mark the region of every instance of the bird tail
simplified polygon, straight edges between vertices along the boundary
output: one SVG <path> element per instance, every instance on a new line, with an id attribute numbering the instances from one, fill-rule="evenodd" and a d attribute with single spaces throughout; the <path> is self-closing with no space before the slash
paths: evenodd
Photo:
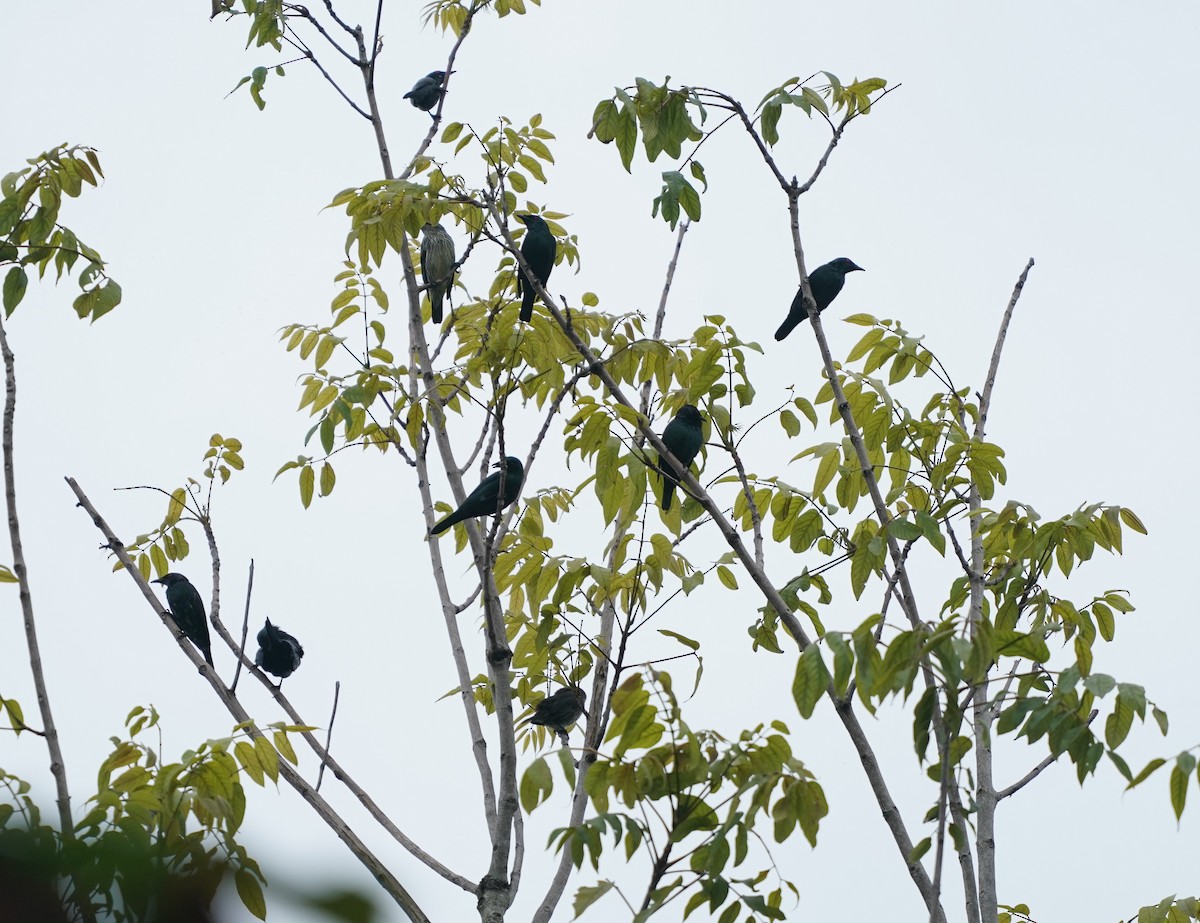
<path id="1" fill-rule="evenodd" d="M 441 292 L 431 293 L 431 321 L 436 324 L 441 324 L 443 320 L 443 298 Z"/>
<path id="2" fill-rule="evenodd" d="M 662 497 L 661 508 L 665 512 L 670 510 L 675 492 L 678 482 L 676 478 L 660 465 L 659 469 L 662 479 Z"/>
<path id="3" fill-rule="evenodd" d="M 532 317 L 534 298 L 534 292 L 531 286 L 526 285 L 524 292 L 519 317 L 521 321 L 530 322 Z"/>
<path id="4" fill-rule="evenodd" d="M 430 535 L 440 535 L 454 525 L 461 521 L 461 517 L 457 517 L 457 511 L 448 515 L 434 525 L 430 530 Z"/>
<path id="5" fill-rule="evenodd" d="M 807 314 L 803 314 L 798 320 L 794 321 L 789 318 L 779 327 L 775 334 L 775 341 L 781 341 L 787 337 L 795 328 L 800 323 L 807 319 Z"/>

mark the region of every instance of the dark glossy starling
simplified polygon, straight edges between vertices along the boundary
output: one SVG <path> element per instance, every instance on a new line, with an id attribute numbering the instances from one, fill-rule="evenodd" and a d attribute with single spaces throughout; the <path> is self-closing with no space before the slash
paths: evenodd
<path id="1" fill-rule="evenodd" d="M 584 712 L 586 705 L 586 693 L 581 687 L 571 686 L 560 689 L 537 704 L 534 715 L 530 720 L 530 724 L 545 726 L 560 736 L 566 745 L 568 739 L 567 730 Z"/>
<path id="2" fill-rule="evenodd" d="M 265 625 L 257 634 L 259 648 L 255 657 L 255 664 L 265 671 L 282 679 L 288 677 L 299 667 L 304 651 L 297 639 L 274 625 L 267 619 Z"/>
<path id="3" fill-rule="evenodd" d="M 703 416 L 695 405 L 685 404 L 667 425 L 662 434 L 662 440 L 670 451 L 686 469 L 690 468 L 704 443 L 703 430 Z M 664 458 L 659 461 L 658 469 L 663 477 L 662 508 L 665 512 L 670 509 L 680 474 L 678 470 Z"/>
<path id="4" fill-rule="evenodd" d="M 501 482 L 501 470 L 486 477 L 467 497 L 459 508 L 433 526 L 431 534 L 438 535 L 458 523 L 470 518 L 497 514 L 498 510 L 515 503 L 519 498 L 524 479 L 523 463 L 511 455 L 506 460 L 503 486 Z M 493 467 L 501 468 L 501 463 L 497 462 Z"/>
<path id="5" fill-rule="evenodd" d="M 537 281 L 545 285 L 553 269 L 557 253 L 557 241 L 543 219 L 537 215 L 530 214 L 515 216 L 525 223 L 528 229 L 521 246 L 521 253 Z M 531 321 L 534 302 L 537 296 L 536 288 L 518 267 L 517 293 L 522 296 L 522 303 L 519 315 L 521 321 Z"/>
<path id="6" fill-rule="evenodd" d="M 151 582 L 164 585 L 167 603 L 176 624 L 201 653 L 208 664 L 213 665 L 208 625 L 203 601 L 198 591 L 182 574 L 168 573 L 164 577 Z"/>
<path id="7" fill-rule="evenodd" d="M 413 106 L 428 113 L 435 108 L 444 93 L 443 85 L 446 75 L 444 71 L 434 71 L 419 79 L 408 93 L 404 94 L 404 99 L 410 99 Z"/>
<path id="8" fill-rule="evenodd" d="M 423 235 L 420 250 L 420 260 L 423 279 L 426 284 L 431 306 L 431 320 L 439 325 L 443 319 L 443 299 L 453 284 L 453 272 L 455 260 L 455 245 L 449 233 L 439 224 L 426 223 L 422 230 Z"/>
<path id="9" fill-rule="evenodd" d="M 853 271 L 864 271 L 848 258 L 842 257 L 818 267 L 808 277 L 818 313 L 822 312 L 831 303 L 841 290 L 844 284 L 846 274 Z M 800 323 L 808 319 L 808 314 L 804 304 L 802 289 L 798 289 L 797 293 L 791 304 L 787 318 L 776 332 L 775 339 L 780 342 Z"/>

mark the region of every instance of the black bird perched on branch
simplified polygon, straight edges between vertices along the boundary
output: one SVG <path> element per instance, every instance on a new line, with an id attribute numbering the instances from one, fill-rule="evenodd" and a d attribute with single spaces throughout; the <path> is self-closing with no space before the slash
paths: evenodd
<path id="1" fill-rule="evenodd" d="M 196 647 L 209 665 L 213 666 L 208 625 L 203 601 L 198 591 L 183 575 L 176 573 L 170 573 L 152 582 L 164 585 L 167 603 L 176 624 Z"/>
<path id="2" fill-rule="evenodd" d="M 560 689 L 537 704 L 534 715 L 530 720 L 530 724 L 545 726 L 560 736 L 565 746 L 568 741 L 567 728 L 574 724 L 583 713 L 586 705 L 586 692 L 581 688 L 574 685 Z"/>
<path id="3" fill-rule="evenodd" d="M 557 241 L 544 220 L 538 215 L 529 214 L 515 216 L 525 224 L 528 229 L 521 246 L 520 251 L 537 281 L 543 285 L 547 282 L 555 263 L 557 252 Z M 520 320 L 527 322 L 531 320 L 534 302 L 537 295 L 535 286 L 518 266 L 517 283 L 517 293 L 522 295 L 522 303 L 519 315 Z"/>
<path id="4" fill-rule="evenodd" d="M 431 307 L 431 320 L 439 325 L 443 319 L 443 299 L 453 284 L 453 272 L 455 260 L 455 248 L 453 240 L 447 231 L 439 224 L 426 223 L 421 230 L 423 235 L 420 250 L 420 258 L 422 275 L 427 286 Z"/>
<path id="5" fill-rule="evenodd" d="M 505 469 L 488 476 L 470 493 L 458 509 L 434 525 L 431 530 L 432 535 L 440 534 L 456 524 L 470 518 L 492 515 L 517 501 L 524 481 L 523 464 L 517 457 L 507 456 L 504 463 L 498 462 L 492 467 Z"/>
<path id="6" fill-rule="evenodd" d="M 435 108 L 445 92 L 443 86 L 446 76 L 446 72 L 440 71 L 434 71 L 419 79 L 408 93 L 404 94 L 404 99 L 410 99 L 413 106 L 428 113 Z"/>
<path id="7" fill-rule="evenodd" d="M 704 442 L 703 433 L 703 417 L 697 407 L 691 404 L 685 404 L 663 430 L 661 438 L 665 445 L 681 464 L 685 470 L 689 468 L 699 452 Z M 665 511 L 670 509 L 681 472 L 664 457 L 659 459 L 658 468 L 663 478 L 662 501 L 661 508 Z"/>
<path id="8" fill-rule="evenodd" d="M 264 626 L 257 634 L 259 648 L 255 657 L 255 664 L 263 670 L 282 679 L 288 677 L 299 667 L 304 651 L 297 639 L 274 625 L 267 619 Z"/>
<path id="9" fill-rule="evenodd" d="M 846 274 L 853 271 L 865 271 L 850 259 L 842 257 L 818 267 L 809 276 L 809 282 L 818 313 L 822 312 L 831 303 L 841 290 L 844 284 Z M 804 303 L 802 287 L 797 293 L 791 304 L 787 318 L 776 332 L 775 339 L 780 342 L 800 323 L 808 319 L 808 314 Z"/>

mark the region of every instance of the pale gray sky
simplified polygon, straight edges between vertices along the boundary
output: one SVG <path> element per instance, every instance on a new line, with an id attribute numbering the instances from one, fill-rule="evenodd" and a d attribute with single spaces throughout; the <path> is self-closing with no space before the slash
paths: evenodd
<path id="1" fill-rule="evenodd" d="M 752 106 L 783 79 L 827 69 L 846 79 L 878 75 L 904 86 L 848 132 L 820 183 L 801 203 L 809 266 L 846 254 L 868 270 L 851 278 L 829 319 L 860 311 L 903 319 L 964 383 L 980 386 L 1000 314 L 1026 258 L 1038 259 L 1008 339 L 988 435 L 1006 448 L 1010 496 L 1053 518 L 1089 501 L 1119 502 L 1139 512 L 1151 536 L 1127 535 L 1125 558 L 1098 557 L 1058 591 L 1080 600 L 1103 588 L 1128 588 L 1139 611 L 1118 621 L 1117 644 L 1098 652 L 1096 669 L 1139 684 L 1172 716 L 1171 737 L 1137 726 L 1127 756 L 1133 766 L 1200 741 L 1194 672 L 1197 609 L 1183 578 L 1194 569 L 1184 479 L 1198 447 L 1192 405 L 1197 132 L 1187 104 L 1200 71 L 1200 8 L 1184 3 L 855 4 L 548 1 L 525 17 L 481 18 L 459 57 L 446 117 L 485 127 L 503 112 L 520 125 L 537 111 L 557 137 L 549 187 L 532 186 L 529 198 L 566 213 L 584 255 L 580 274 L 559 267 L 551 289 L 572 299 L 593 290 L 608 311 L 654 308 L 673 237 L 649 212 L 665 162 L 622 171 L 614 150 L 584 139 L 595 102 L 639 76 L 721 88 Z M 338 190 L 379 176 L 371 133 L 308 67 L 268 82 L 265 113 L 231 87 L 269 54 L 243 51 L 243 24 L 207 23 L 207 5 L 62 3 L 7 4 L 0 45 L 6 99 L 0 171 L 63 140 L 98 147 L 108 182 L 65 206 L 62 218 L 104 254 L 126 294 L 121 307 L 88 330 L 69 309 L 76 283 L 33 286 L 8 328 L 19 361 L 18 486 L 43 648 L 78 807 L 128 709 L 152 701 L 162 713 L 168 755 L 227 732 L 232 722 L 182 660 L 126 579 L 110 575 L 93 529 L 60 479 L 72 474 L 124 538 L 153 527 L 164 510 L 158 496 L 111 491 L 130 484 L 172 485 L 196 472 L 211 432 L 240 437 L 248 467 L 217 498 L 227 624 L 241 607 L 247 559 L 256 557 L 255 620 L 268 615 L 302 639 L 308 656 L 286 690 L 313 723 L 325 724 L 334 680 L 344 682 L 334 752 L 420 844 L 473 880 L 485 872 L 478 790 L 458 703 L 434 701 L 456 683 L 431 582 L 412 473 L 389 459 L 341 455 L 335 496 L 302 511 L 291 475 L 270 481 L 277 467 L 300 452 L 308 417 L 294 413 L 303 366 L 275 342 L 286 322 L 326 322 L 347 226 L 337 210 L 321 211 Z M 706 677 L 687 720 L 728 733 L 776 717 L 792 725 L 795 750 L 824 784 L 832 808 L 814 852 L 797 837 L 775 854 L 803 894 L 794 918 L 876 915 L 916 920 L 923 914 L 844 737 L 824 707 L 805 725 L 789 695 L 793 656 L 751 655 L 745 632 L 759 599 L 712 586 L 669 609 L 662 625 L 703 640 Z M 1162 776 L 1129 795 L 1107 762 L 1082 792 L 1064 764 L 1003 805 L 998 819 L 1000 901 L 1028 903 L 1040 921 L 1122 918 L 1169 894 L 1195 892 L 1196 806 L 1176 829 Z M 791 337 L 786 353 L 770 338 L 796 289 L 785 203 L 745 137 L 728 129 L 702 152 L 711 185 L 676 277 L 666 335 L 679 337 L 719 312 L 768 350 L 751 368 L 763 410 L 790 384 L 814 393 L 820 361 L 812 339 Z M 291 791 L 252 791 L 244 840 L 272 880 L 372 886 L 369 878 Z M 420 25 L 420 2 L 389 4 L 379 82 L 393 157 L 401 163 L 428 125 L 401 97 L 419 75 L 442 66 L 451 42 Z M 436 920 L 472 919 L 473 901 L 406 858 L 328 781 L 326 789 Z M 869 725 L 914 832 L 931 795 L 912 757 L 908 717 L 887 707 Z M 513 920 L 527 918 L 544 890 L 548 860 L 536 856 L 569 801 L 562 785 L 529 822 L 530 858 Z M 35 706 L 17 630 L 16 594 L 8 590 L 0 691 Z M 808 175 L 822 127 L 787 112 L 777 155 L 786 172 Z M 40 740 L 0 736 L 0 765 L 35 780 L 49 805 L 52 790 Z M 812 437 L 762 438 L 760 467 L 805 484 L 812 470 L 785 461 Z M 1015 780 L 1045 752 L 1005 742 L 997 779 Z M 830 620 L 851 627 L 875 609 L 841 589 Z M 207 596 L 209 583 L 198 534 L 184 570 Z M 939 567 L 922 565 L 927 619 L 940 604 Z M 525 490 L 582 479 L 543 462 Z M 485 289 L 495 259 L 487 253 L 465 273 L 473 292 Z M 847 351 L 862 330 L 829 322 L 834 353 Z M 266 696 L 245 686 L 247 707 L 264 721 L 276 720 Z M 776 555 L 769 570 L 781 583 L 804 564 Z M 346 20 L 370 22 L 372 4 L 342 3 Z M 587 919 L 618 919 L 615 903 L 592 908 Z M 600 870 L 639 884 L 616 859 Z M 467 586 L 465 559 L 450 570 Z M 571 919 L 569 894 L 555 919 Z"/>

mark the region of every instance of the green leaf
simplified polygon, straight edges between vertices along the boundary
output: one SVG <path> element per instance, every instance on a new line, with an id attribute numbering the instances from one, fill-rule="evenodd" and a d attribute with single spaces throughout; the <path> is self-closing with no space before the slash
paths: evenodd
<path id="1" fill-rule="evenodd" d="M 17 577 L 8 566 L 0 565 L 0 583 L 18 583 L 19 581 Z"/>
<path id="2" fill-rule="evenodd" d="M 10 316 L 22 299 L 26 291 L 28 280 L 25 270 L 19 266 L 13 266 L 6 275 L 3 284 L 3 306 L 6 316 Z"/>
<path id="3" fill-rule="evenodd" d="M 761 120 L 762 136 L 768 145 L 773 147 L 780 140 L 777 127 L 782 111 L 782 103 L 773 101 L 764 106 Z"/>
<path id="4" fill-rule="evenodd" d="M 1142 783 L 1166 763 L 1166 760 L 1162 758 L 1154 758 L 1147 763 L 1145 767 L 1131 780 L 1127 786 L 1127 790 L 1132 788 Z"/>
<path id="5" fill-rule="evenodd" d="M 739 587 L 735 576 L 729 568 L 723 565 L 719 565 L 716 570 L 721 583 L 729 589 L 735 590 Z"/>
<path id="6" fill-rule="evenodd" d="M 891 521 L 888 526 L 888 532 L 901 541 L 907 541 L 914 540 L 921 537 L 924 533 L 921 527 L 903 518 L 896 518 Z"/>
<path id="7" fill-rule="evenodd" d="M 601 880 L 595 886 L 578 888 L 573 903 L 574 915 L 576 919 L 592 904 L 611 890 L 613 886 L 612 880 Z"/>
<path id="8" fill-rule="evenodd" d="M 307 509 L 311 504 L 313 495 L 315 480 L 315 473 L 312 465 L 305 465 L 301 471 L 299 479 L 299 487 L 301 500 L 303 507 Z"/>
<path id="9" fill-rule="evenodd" d="M 1184 772 L 1178 763 L 1172 769 L 1169 782 L 1170 800 L 1178 822 L 1181 817 L 1185 807 L 1188 781 L 1190 776 L 1190 772 Z"/>
<path id="10" fill-rule="evenodd" d="M 1120 517 L 1123 523 L 1130 528 L 1144 535 L 1148 534 L 1148 530 L 1138 517 L 1129 509 L 1122 507 L 1120 510 Z"/>
<path id="11" fill-rule="evenodd" d="M 258 878 L 245 868 L 239 868 L 235 873 L 235 883 L 238 894 L 246 908 L 257 918 L 266 921 L 267 912 L 264 895 Z"/>
<path id="12" fill-rule="evenodd" d="M 520 797 L 522 808 L 526 814 L 531 813 L 535 808 L 548 799 L 553 789 L 553 778 L 549 766 L 544 758 L 539 757 L 528 768 L 523 775 L 520 784 Z"/>
<path id="13" fill-rule="evenodd" d="M 657 630 L 661 634 L 675 639 L 685 646 L 694 651 L 699 649 L 700 645 L 699 642 L 693 640 L 683 635 L 673 631 L 664 629 Z"/>
<path id="14" fill-rule="evenodd" d="M 803 718 L 808 719 L 813 713 L 816 704 L 824 693 L 830 681 L 830 677 L 822 659 L 819 647 L 812 643 L 800 656 L 798 660 L 792 688 L 793 698 Z"/>
<path id="15" fill-rule="evenodd" d="M 632 105 L 624 104 L 615 119 L 615 131 L 614 136 L 623 165 L 627 171 L 631 173 L 632 158 L 636 147 L 637 135 L 637 122 Z"/>

